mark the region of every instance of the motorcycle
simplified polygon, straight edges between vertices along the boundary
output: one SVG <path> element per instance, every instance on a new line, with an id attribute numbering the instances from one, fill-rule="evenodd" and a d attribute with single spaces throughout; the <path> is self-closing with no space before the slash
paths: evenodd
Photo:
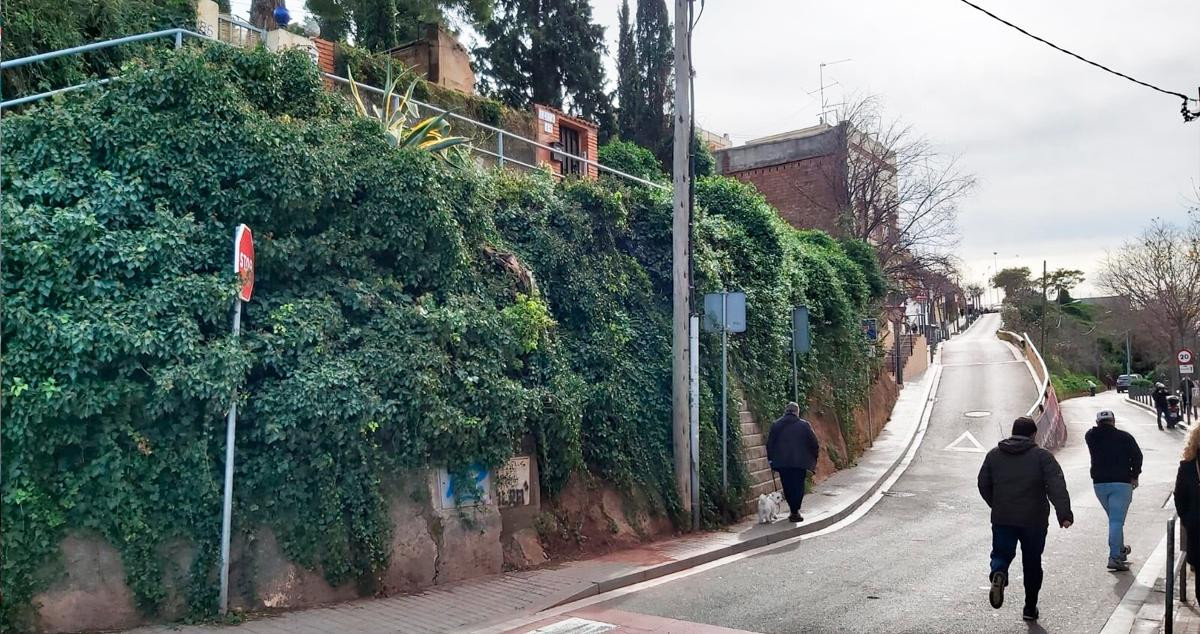
<path id="1" fill-rule="evenodd" d="M 1183 416 L 1180 396 L 1173 394 L 1166 397 L 1167 406 L 1165 416 L 1168 428 L 1173 428 L 1182 421 Z"/>

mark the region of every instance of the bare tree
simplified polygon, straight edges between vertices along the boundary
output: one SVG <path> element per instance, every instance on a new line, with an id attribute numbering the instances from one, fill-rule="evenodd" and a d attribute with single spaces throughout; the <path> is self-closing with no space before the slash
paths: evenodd
<path id="1" fill-rule="evenodd" d="M 921 270 L 949 272 L 955 263 L 951 252 L 958 240 L 957 219 L 960 201 L 975 187 L 976 177 L 961 170 L 956 157 L 941 155 L 929 140 L 898 119 L 885 119 L 876 98 L 868 97 L 851 102 L 839 114 L 843 153 L 836 160 L 825 162 L 821 169 L 828 188 L 824 193 L 811 187 L 797 186 L 810 203 L 838 217 L 841 233 L 867 241 L 876 246 L 881 266 L 890 278 L 908 284 L 919 281 Z"/>
<path id="2" fill-rule="evenodd" d="M 1200 218 L 1193 216 L 1187 225 L 1182 227 L 1157 219 L 1136 239 L 1128 242 L 1115 254 L 1107 255 L 1100 270 L 1099 286 L 1107 292 L 1126 297 L 1137 314 L 1146 334 L 1156 338 L 1170 351 L 1194 342 L 1200 325 Z"/>

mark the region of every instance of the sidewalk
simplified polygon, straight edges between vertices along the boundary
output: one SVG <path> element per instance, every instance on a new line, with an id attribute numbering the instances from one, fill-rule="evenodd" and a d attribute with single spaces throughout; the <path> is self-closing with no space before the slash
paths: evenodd
<path id="1" fill-rule="evenodd" d="M 854 467 L 838 472 L 817 486 L 805 499 L 805 523 L 796 525 L 783 521 L 761 526 L 752 517 L 722 530 L 672 538 L 594 558 L 480 578 L 431 588 L 416 594 L 364 600 L 273 615 L 258 615 L 239 625 L 153 626 L 130 631 L 136 634 L 187 633 L 264 634 L 345 632 L 427 634 L 478 630 L 560 605 L 691 568 L 731 555 L 827 528 L 848 516 L 869 500 L 903 461 L 924 428 L 928 406 L 941 371 L 936 361 L 923 375 L 905 383 L 888 423 Z"/>

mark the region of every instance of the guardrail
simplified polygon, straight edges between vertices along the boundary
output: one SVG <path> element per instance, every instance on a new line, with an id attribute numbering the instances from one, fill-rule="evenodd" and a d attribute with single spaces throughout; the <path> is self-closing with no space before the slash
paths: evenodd
<path id="1" fill-rule="evenodd" d="M 1067 431 L 1057 396 L 1050 378 L 1050 374 L 1042 356 L 1033 344 L 1028 334 L 1019 335 L 1013 332 L 1000 330 L 996 332 L 999 338 L 1008 341 L 1020 349 L 1033 371 L 1033 377 L 1038 387 L 1038 397 L 1025 415 L 1034 419 L 1038 425 L 1037 440 L 1038 444 L 1049 449 L 1059 448 L 1066 443 Z"/>
<path id="2" fill-rule="evenodd" d="M 1164 634 L 1172 634 L 1173 630 L 1175 610 L 1174 590 L 1176 577 L 1178 579 L 1179 602 L 1185 605 L 1188 601 L 1187 594 L 1187 567 L 1186 557 L 1177 561 L 1176 554 L 1176 536 L 1177 516 L 1173 515 L 1167 522 L 1167 550 L 1166 575 L 1164 587 L 1165 593 L 1165 607 L 1163 627 Z M 1185 534 L 1180 526 L 1179 543 L 1183 543 L 1185 539 Z"/>

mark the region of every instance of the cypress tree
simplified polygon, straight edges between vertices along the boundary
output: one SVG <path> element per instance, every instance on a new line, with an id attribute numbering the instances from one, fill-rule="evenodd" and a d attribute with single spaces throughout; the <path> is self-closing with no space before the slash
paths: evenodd
<path id="1" fill-rule="evenodd" d="M 515 108 L 527 108 L 536 102 L 568 111 L 604 124 L 612 119 L 610 99 L 604 90 L 605 77 L 600 55 L 604 48 L 603 28 L 593 22 L 588 0 L 499 0 L 494 7 L 493 19 L 482 29 L 487 44 L 475 50 L 483 91 Z"/>
<path id="2" fill-rule="evenodd" d="M 640 118 L 641 89 L 638 59 L 633 29 L 630 20 L 629 0 L 622 0 L 622 4 L 618 11 L 619 31 L 617 62 L 617 94 L 619 106 L 618 115 L 618 126 L 620 137 L 629 140 L 639 139 L 637 129 Z"/>
<path id="3" fill-rule="evenodd" d="M 641 73 L 641 105 L 634 140 L 645 147 L 652 149 L 661 159 L 670 147 L 670 101 L 673 95 L 670 85 L 672 76 L 673 56 L 671 23 L 664 0 L 637 0 L 636 48 L 637 60 L 636 71 Z"/>

